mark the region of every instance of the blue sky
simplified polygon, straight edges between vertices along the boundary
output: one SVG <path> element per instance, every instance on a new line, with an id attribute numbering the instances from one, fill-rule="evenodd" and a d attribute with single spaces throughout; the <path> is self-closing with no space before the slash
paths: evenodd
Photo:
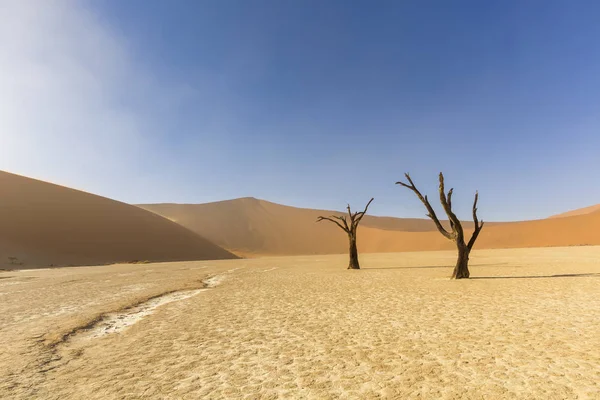
<path id="1" fill-rule="evenodd" d="M 373 195 L 376 199 L 371 208 L 374 214 L 421 218 L 425 211 L 412 193 L 394 184 L 408 170 L 422 191 L 435 196 L 438 171 L 444 171 L 448 185 L 455 188 L 455 206 L 460 216 L 467 218 L 475 189 L 479 189 L 481 218 L 492 221 L 538 218 L 600 202 L 600 46 L 600 3 L 593 1 L 375 1 L 176 1 L 96 1 L 0 2 L 0 46 L 5 50 L 0 55 L 0 169 L 55 182 L 127 202 L 176 202 L 197 203 L 248 196 L 296 206 L 341 210 L 347 202 L 361 208 Z"/>

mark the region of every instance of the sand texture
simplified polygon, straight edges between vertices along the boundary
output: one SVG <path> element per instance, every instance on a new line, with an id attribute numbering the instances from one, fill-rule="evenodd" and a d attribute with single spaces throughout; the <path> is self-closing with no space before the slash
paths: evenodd
<path id="1" fill-rule="evenodd" d="M 232 254 L 185 228 L 165 218 L 133 206 L 102 197 L 56 185 L 0 171 L 0 269 L 29 268 L 70 265 L 94 265 L 117 262 L 144 261 L 173 261 L 235 258 Z"/>
<path id="2" fill-rule="evenodd" d="M 361 254 L 362 271 L 346 271 L 346 256 L 314 256 L 110 266 L 0 272 L 0 398 L 89 399 L 274 399 L 279 398 L 318 399 L 596 399 L 600 398 L 600 247 L 476 250 L 471 257 L 472 280 L 449 281 L 454 252 Z M 202 290 L 155 307 L 123 330 L 100 336 L 84 336 L 109 315 L 126 315 L 165 295 Z"/>

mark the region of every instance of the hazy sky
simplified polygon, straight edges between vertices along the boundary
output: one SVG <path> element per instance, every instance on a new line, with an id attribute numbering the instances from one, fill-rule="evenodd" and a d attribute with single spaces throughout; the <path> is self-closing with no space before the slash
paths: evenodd
<path id="1" fill-rule="evenodd" d="M 410 191 L 393 184 L 408 170 L 422 190 L 435 199 L 437 173 L 444 170 L 449 186 L 455 186 L 455 203 L 460 217 L 468 218 L 473 194 L 479 188 L 481 217 L 489 221 L 538 218 L 600 202 L 600 1 L 320 1 L 300 0 L 102 1 L 0 0 L 0 169 L 66 185 L 127 202 L 203 202 L 248 196 L 299 206 L 340 210 L 348 202 L 360 208 L 374 195 L 373 214 L 422 218 L 423 207 Z"/>

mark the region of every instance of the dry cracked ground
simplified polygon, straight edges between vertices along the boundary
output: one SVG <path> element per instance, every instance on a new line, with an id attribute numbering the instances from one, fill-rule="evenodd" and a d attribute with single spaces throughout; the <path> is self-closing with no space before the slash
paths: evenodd
<path id="1" fill-rule="evenodd" d="M 0 398 L 27 399 L 199 399 L 270 399 L 281 398 L 318 399 L 340 398 L 503 399 L 600 399 L 600 247 L 557 248 L 477 251 L 471 257 L 472 280 L 449 281 L 454 252 L 371 254 L 361 256 L 363 271 L 345 271 L 346 259 L 344 255 L 253 259 L 229 261 L 126 265 L 0 272 Z"/>

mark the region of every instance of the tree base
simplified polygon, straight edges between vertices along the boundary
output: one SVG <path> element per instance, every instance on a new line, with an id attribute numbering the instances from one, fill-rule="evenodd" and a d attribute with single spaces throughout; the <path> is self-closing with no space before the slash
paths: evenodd
<path id="1" fill-rule="evenodd" d="M 455 267 L 455 269 L 451 278 L 454 279 L 468 279 L 470 276 L 468 269 L 466 271 L 462 270 L 457 270 L 458 267 Z"/>
<path id="2" fill-rule="evenodd" d="M 469 258 L 469 254 L 468 250 L 459 248 L 459 251 L 457 263 L 455 267 L 451 279 L 467 279 L 470 277 L 470 273 L 468 267 Z"/>

